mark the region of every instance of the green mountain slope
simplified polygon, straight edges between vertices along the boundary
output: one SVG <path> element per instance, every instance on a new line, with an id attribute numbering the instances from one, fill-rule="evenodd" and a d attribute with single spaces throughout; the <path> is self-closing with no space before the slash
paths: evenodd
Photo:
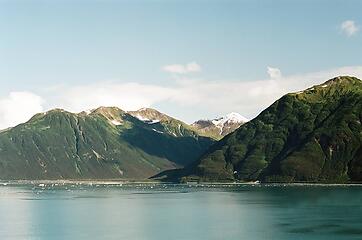
<path id="1" fill-rule="evenodd" d="M 253 120 L 243 125 L 237 130 L 212 146 L 199 160 L 180 171 L 170 171 L 158 176 L 172 179 L 214 181 L 232 180 L 251 181 L 259 180 L 266 181 L 280 181 L 293 182 L 297 181 L 316 182 L 335 182 L 362 181 L 362 81 L 352 77 L 337 77 L 321 85 L 315 86 L 304 91 L 285 95 L 274 103 Z"/>
<path id="2" fill-rule="evenodd" d="M 213 140 L 203 137 L 199 137 L 195 131 L 185 131 L 177 135 L 167 131 L 168 124 L 152 123 L 146 123 L 117 108 L 109 108 L 101 107 L 89 113 L 84 112 L 77 114 L 70 113 L 59 109 L 36 115 L 28 122 L 0 133 L 0 179 L 111 179 L 115 178 L 142 179 L 147 178 L 163 170 L 183 166 L 195 160 L 212 144 Z"/>

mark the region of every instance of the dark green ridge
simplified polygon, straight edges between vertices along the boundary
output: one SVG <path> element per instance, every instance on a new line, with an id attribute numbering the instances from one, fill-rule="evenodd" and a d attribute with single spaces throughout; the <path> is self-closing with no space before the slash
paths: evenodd
<path id="1" fill-rule="evenodd" d="M 301 92 L 287 94 L 275 102 L 254 119 L 210 147 L 202 157 L 184 169 L 164 172 L 155 177 L 159 179 L 177 181 L 254 181 L 258 180 L 266 182 L 318 182 L 333 183 L 356 182 L 362 181 L 362 81 L 354 77 L 341 76 L 332 79 L 320 85 L 314 86 Z"/>

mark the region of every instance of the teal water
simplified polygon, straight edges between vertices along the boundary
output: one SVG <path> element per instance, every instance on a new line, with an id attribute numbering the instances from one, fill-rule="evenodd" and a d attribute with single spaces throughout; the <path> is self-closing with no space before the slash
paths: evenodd
<path id="1" fill-rule="evenodd" d="M 0 187 L 0 239 L 18 240 L 23 239 L 49 240 L 56 239 L 124 239 L 128 240 L 135 239 L 167 240 L 176 239 L 193 240 L 208 239 L 237 239 L 256 240 L 275 239 L 279 240 L 290 239 L 294 240 L 301 239 L 362 239 L 362 186 L 219 186 L 155 185 L 98 186 L 74 185 L 55 186 L 9 185 Z"/>

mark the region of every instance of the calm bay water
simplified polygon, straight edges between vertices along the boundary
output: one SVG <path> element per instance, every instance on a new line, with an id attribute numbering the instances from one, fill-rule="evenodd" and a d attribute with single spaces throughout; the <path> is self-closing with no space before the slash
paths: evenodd
<path id="1" fill-rule="evenodd" d="M 46 240 L 55 239 L 130 239 L 168 240 L 175 239 L 195 240 L 206 239 L 254 239 L 258 240 L 271 239 L 283 240 L 288 239 L 362 239 L 362 186 L 256 186 L 245 185 L 239 186 L 223 186 L 149 185 L 138 184 L 118 186 L 93 186 L 68 184 L 60 186 L 18 185 L 0 186 L 0 239 L 9 239 L 13 240 L 28 239 Z"/>

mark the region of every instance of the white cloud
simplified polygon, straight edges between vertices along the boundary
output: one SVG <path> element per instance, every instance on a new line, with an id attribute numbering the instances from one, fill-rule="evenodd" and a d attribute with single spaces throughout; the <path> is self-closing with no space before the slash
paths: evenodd
<path id="1" fill-rule="evenodd" d="M 320 84 L 329 79 L 341 75 L 350 75 L 362 78 L 362 66 L 345 67 L 323 71 L 289 76 L 282 76 L 279 70 L 272 70 L 273 73 L 270 79 L 251 80 L 249 81 L 244 79 L 236 80 L 228 80 L 210 81 L 199 79 L 186 78 L 180 79 L 172 86 L 164 86 L 148 84 L 134 83 L 119 83 L 113 82 L 92 84 L 85 86 L 78 86 L 65 88 L 57 91 L 63 93 L 52 100 L 54 107 L 61 107 L 71 111 L 76 112 L 100 106 L 117 106 L 125 110 L 134 110 L 143 107 L 163 106 L 163 108 L 159 109 L 189 122 L 201 117 L 211 117 L 233 111 L 236 111 L 249 118 L 253 118 L 259 113 L 283 95 L 289 92 L 296 92 L 307 88 L 313 85 Z"/>
<path id="2" fill-rule="evenodd" d="M 74 112 L 79 112 L 84 110 L 96 108 L 100 106 L 117 106 L 124 110 L 135 110 L 144 107 L 150 107 L 153 103 L 166 100 L 168 98 L 174 93 L 173 89 L 155 85 L 142 84 L 133 82 L 126 83 L 105 82 L 107 83 L 97 83 L 86 85 L 66 87 L 62 87 L 59 89 L 54 89 L 54 95 L 48 98 L 52 107 L 59 107 Z M 63 92 L 59 96 L 55 92 Z"/>
<path id="3" fill-rule="evenodd" d="M 359 30 L 359 28 L 354 21 L 350 20 L 345 20 L 347 21 L 342 22 L 340 26 L 341 31 L 349 37 L 355 35 Z"/>
<path id="4" fill-rule="evenodd" d="M 282 77 L 282 73 L 281 73 L 280 69 L 271 67 L 268 66 L 267 68 L 267 72 L 270 78 L 273 79 L 280 79 Z"/>
<path id="5" fill-rule="evenodd" d="M 4 129 L 10 127 L 11 127 L 24 122 L 28 120 L 35 114 L 43 111 L 42 105 L 43 101 L 41 97 L 30 92 L 11 92 L 8 96 L 0 99 L 0 129 Z"/>
<path id="6" fill-rule="evenodd" d="M 222 80 L 213 82 L 196 80 L 195 82 L 191 82 L 187 85 L 183 85 L 182 88 L 178 89 L 179 92 L 170 99 L 175 105 L 183 106 L 195 109 L 200 105 L 199 110 L 204 114 L 220 115 L 228 112 L 235 111 L 251 119 L 257 115 L 263 110 L 286 93 L 295 92 L 305 89 L 314 85 L 320 84 L 336 76 L 346 75 L 355 76 L 362 79 L 362 66 L 353 66 L 349 67 L 345 67 L 316 72 L 286 76 L 282 76 L 278 79 L 263 79 L 255 81 L 240 80 L 238 81 L 228 81 Z"/>
<path id="7" fill-rule="evenodd" d="M 47 100 L 46 109 L 58 107 L 74 112 L 78 112 L 102 106 L 117 106 L 124 110 L 133 110 L 143 107 L 153 107 L 187 122 L 191 122 L 200 118 L 210 118 L 230 112 L 237 112 L 250 119 L 254 117 L 280 97 L 289 92 L 296 92 L 321 83 L 336 76 L 345 75 L 355 76 L 362 79 L 362 66 L 350 66 L 322 71 L 288 76 L 276 75 L 280 78 L 271 77 L 267 79 L 253 80 L 242 79 L 210 81 L 202 79 L 184 78 L 173 81 L 172 85 L 166 86 L 154 84 L 146 84 L 131 82 L 102 82 L 85 85 L 73 86 L 59 86 L 51 90 L 48 89 L 48 94 L 42 97 Z M 30 93 L 11 93 L 8 98 L 0 99 L 0 128 L 8 127 L 27 120 L 32 114 L 43 111 L 41 98 Z"/>
<path id="8" fill-rule="evenodd" d="M 178 74 L 186 74 L 194 72 L 200 72 L 201 70 L 201 66 L 195 62 L 191 62 L 184 65 L 180 64 L 165 65 L 167 66 L 162 67 L 162 70 L 166 72 Z"/>

